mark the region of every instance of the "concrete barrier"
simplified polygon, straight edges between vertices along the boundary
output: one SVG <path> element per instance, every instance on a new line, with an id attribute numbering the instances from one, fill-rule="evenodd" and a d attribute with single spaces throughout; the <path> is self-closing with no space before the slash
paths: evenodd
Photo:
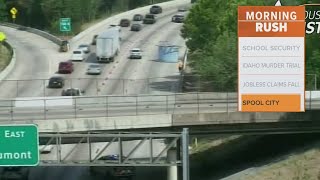
<path id="1" fill-rule="evenodd" d="M 9 64 L 5 69 L 0 72 L 0 81 L 4 80 L 9 74 L 13 69 L 15 65 L 16 61 L 16 55 L 15 51 L 8 42 L 4 41 L 3 44 L 5 46 L 9 49 L 11 56 L 12 56 Z"/>
<path id="2" fill-rule="evenodd" d="M 58 96 L 56 97 L 35 97 L 19 98 L 15 98 L 14 105 L 14 107 L 41 107 L 58 106 L 71 106 L 74 104 L 73 101 L 73 97 L 64 97 Z"/>
<path id="3" fill-rule="evenodd" d="M 305 99 L 307 100 L 311 98 L 312 99 L 320 99 L 320 91 L 306 91 L 305 94 Z"/>
<path id="4" fill-rule="evenodd" d="M 214 113 L 192 114 L 173 114 L 172 117 L 172 125 L 174 126 L 195 125 L 208 125 L 213 124 L 244 123 L 252 123 L 271 122 L 275 122 L 280 121 L 281 118 L 285 116 L 286 113 L 251 113 L 233 112 L 225 113 L 227 112 L 223 112 L 219 113 Z"/>
<path id="5" fill-rule="evenodd" d="M 62 120 L 64 119 L 47 121 L 40 120 L 36 120 L 28 123 L 33 123 L 37 124 L 39 128 L 39 132 L 75 132 L 79 131 L 102 130 L 106 130 L 127 129 L 144 128 L 167 127 L 171 127 L 172 123 L 171 114 L 162 114 L 158 115 L 152 115 L 130 116 L 113 117 L 91 118 L 86 118 L 70 119 Z"/>
<path id="6" fill-rule="evenodd" d="M 19 30 L 23 30 L 28 32 L 36 34 L 40 36 L 49 40 L 58 45 L 61 45 L 62 41 L 61 39 L 51 34 L 44 31 L 43 31 L 33 28 L 20 25 L 16 24 L 8 23 L 1 22 L 3 23 L 0 23 L 1 26 L 4 26 L 14 28 Z"/>

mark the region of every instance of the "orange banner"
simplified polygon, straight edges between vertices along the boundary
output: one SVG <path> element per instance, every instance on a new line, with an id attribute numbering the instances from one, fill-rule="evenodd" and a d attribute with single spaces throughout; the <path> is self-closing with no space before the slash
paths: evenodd
<path id="1" fill-rule="evenodd" d="M 242 112 L 301 112 L 301 98 L 299 94 L 292 95 L 276 94 L 247 94 L 243 94 L 241 95 L 242 99 L 241 105 L 242 107 Z"/>

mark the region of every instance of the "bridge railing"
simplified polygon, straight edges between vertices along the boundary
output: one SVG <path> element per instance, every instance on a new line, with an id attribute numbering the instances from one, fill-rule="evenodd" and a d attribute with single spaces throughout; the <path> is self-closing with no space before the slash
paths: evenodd
<path id="1" fill-rule="evenodd" d="M 123 116 L 137 116 L 146 115 L 169 114 L 192 114 L 215 113 L 228 113 L 237 111 L 237 92 L 227 93 L 214 93 L 182 93 L 162 95 L 149 95 L 113 96 L 89 96 L 67 97 L 38 97 L 9 99 L 5 100 L 0 100 L 0 120 L 7 121 L 43 120 L 52 119 L 67 119 L 90 118 L 99 118 Z M 306 93 L 306 110 L 315 110 L 320 109 L 320 91 L 311 91 Z"/>
<path id="2" fill-rule="evenodd" d="M 109 95 L 110 89 L 111 83 L 114 88 L 112 94 L 117 95 L 124 95 L 147 94 L 155 94 L 172 93 L 176 93 L 180 92 L 179 85 L 180 79 L 181 81 L 181 76 L 171 76 L 169 77 L 164 77 L 141 79 L 119 79 L 97 78 L 65 78 L 64 88 L 78 88 L 86 90 L 85 95 L 90 96 Z M 0 93 L 0 99 L 6 98 L 27 97 L 38 97 L 57 96 L 61 95 L 62 88 L 54 89 L 56 88 L 48 88 L 49 79 L 24 79 L 20 80 L 3 80 L 2 83 L 3 87 L 9 88 L 11 92 L 9 95 L 4 93 Z M 37 92 L 33 91 L 33 89 L 37 89 Z M 26 87 L 30 87 L 30 89 L 26 89 Z"/>
<path id="3" fill-rule="evenodd" d="M 113 95 L 126 95 L 149 94 L 160 94 L 188 92 L 188 93 L 199 92 L 236 92 L 237 90 L 235 86 L 225 87 L 220 87 L 221 82 L 216 82 L 207 78 L 202 78 L 198 76 L 185 76 L 176 75 L 172 76 L 141 79 L 110 79 L 102 77 L 100 78 L 66 78 L 64 88 L 78 88 L 86 90 L 86 96 L 97 96 L 110 95 L 110 87 L 112 86 L 111 90 Z M 9 96 L 5 93 L 0 93 L 0 98 L 34 97 L 60 96 L 63 89 L 54 89 L 48 88 L 49 79 L 22 79 L 20 80 L 3 80 L 2 85 L 7 88 L 9 88 L 11 92 Z M 305 89 L 308 91 L 313 91 L 318 88 L 311 86 L 313 87 Z M 32 89 L 37 89 L 36 93 Z M 26 87 L 31 87 L 30 89 L 26 89 Z M 312 82 L 316 82 L 312 80 Z"/>

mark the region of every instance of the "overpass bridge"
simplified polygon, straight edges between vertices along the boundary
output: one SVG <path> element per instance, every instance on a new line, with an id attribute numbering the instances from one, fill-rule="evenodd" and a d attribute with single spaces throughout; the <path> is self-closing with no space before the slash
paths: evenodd
<path id="1" fill-rule="evenodd" d="M 237 112 L 237 93 L 220 93 L 212 92 L 210 93 L 186 93 L 159 95 L 112 96 L 96 96 L 92 97 L 88 96 L 72 97 L 19 98 L 3 100 L 0 101 L 0 123 L 7 124 L 14 123 L 21 124 L 30 123 L 37 124 L 40 132 L 72 132 L 91 131 L 122 130 L 152 128 L 165 128 L 185 126 L 202 126 L 215 125 L 216 127 L 237 126 L 245 124 L 249 124 L 276 123 L 284 121 L 302 121 L 301 116 L 296 116 L 298 119 L 293 116 L 288 119 L 289 115 L 295 113 L 274 113 L 270 112 L 260 113 L 245 113 Z M 320 110 L 320 91 L 306 91 L 306 107 L 307 111 Z M 300 115 L 305 113 L 297 113 Z"/>

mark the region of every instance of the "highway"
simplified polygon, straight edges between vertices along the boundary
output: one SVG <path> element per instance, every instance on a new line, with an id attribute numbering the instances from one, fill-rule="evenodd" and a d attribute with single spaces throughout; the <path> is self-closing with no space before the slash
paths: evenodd
<path id="1" fill-rule="evenodd" d="M 86 62 L 74 62 L 75 66 L 75 71 L 71 74 L 61 75 L 72 80 L 66 82 L 65 88 L 70 87 L 82 88 L 86 91 L 85 95 L 135 94 L 146 93 L 146 89 L 150 92 L 158 93 L 163 91 L 158 87 L 150 88 L 146 83 L 136 79 L 143 79 L 157 77 L 177 76 L 178 72 L 175 63 L 165 63 L 156 61 L 159 41 L 164 41 L 169 40 L 170 42 L 180 46 L 185 46 L 184 41 L 179 35 L 182 24 L 172 23 L 170 18 L 177 13 L 177 9 L 181 4 L 184 5 L 189 1 L 181 0 L 177 0 L 177 6 L 164 7 L 164 10 L 162 14 L 157 15 L 158 21 L 152 25 L 143 25 L 141 32 L 132 32 L 129 28 L 122 28 L 121 34 L 122 38 L 121 51 L 114 63 L 106 64 L 102 64 L 103 70 L 101 75 L 86 75 L 87 64 L 96 62 L 95 53 L 95 46 L 90 47 L 92 51 L 87 57 Z M 42 79 L 47 79 L 56 73 L 58 66 L 58 62 L 68 60 L 72 51 L 65 53 L 60 53 L 57 51 L 58 47 L 47 40 L 32 34 L 9 28 L 1 27 L 6 34 L 8 34 L 8 39 L 12 39 L 17 42 L 13 44 L 17 51 L 17 58 L 20 68 L 14 70 L 14 76 L 10 76 L 6 79 L 11 80 L 21 79 L 19 82 L 13 81 L 6 81 L 1 84 L 1 90 L 6 92 L 0 94 L 0 98 L 21 97 L 32 97 L 55 96 L 61 95 L 62 89 L 52 89 L 46 88 L 48 81 L 39 80 Z M 82 38 L 74 37 L 71 41 L 72 50 L 80 44 L 90 44 L 94 34 L 98 34 L 112 24 L 118 24 L 121 18 L 127 18 L 131 19 L 136 12 L 130 13 L 126 13 L 118 15 L 103 25 L 85 34 Z M 135 47 L 140 47 L 143 51 L 143 58 L 140 60 L 128 60 L 129 50 Z M 168 87 L 166 91 L 173 91 L 176 86 L 177 78 L 168 82 L 168 78 L 156 79 L 166 84 L 163 85 Z M 128 81 L 125 86 L 117 79 L 131 79 L 134 81 Z M 180 48 L 180 57 L 184 54 L 184 48 Z M 147 13 L 149 9 L 145 8 L 141 13 L 143 14 Z M 39 79 L 30 81 L 21 81 L 24 79 Z M 21 36 L 14 37 L 17 31 Z M 24 33 L 31 35 L 25 38 Z M 20 62 L 24 62 L 23 66 L 20 66 Z M 21 44 L 24 41 L 29 45 Z M 36 41 L 28 41 L 33 38 Z"/>
<path id="2" fill-rule="evenodd" d="M 106 180 L 105 177 L 99 176 L 91 176 L 89 173 L 89 168 L 87 167 L 36 167 L 38 168 L 33 168 L 31 171 L 31 175 L 29 176 L 29 180 L 54 180 L 58 179 L 63 180 L 61 179 L 72 180 Z M 166 167 L 138 167 L 137 170 L 137 176 L 133 179 L 136 180 L 147 180 L 151 179 L 156 180 L 164 180 L 167 178 L 166 171 Z"/>
<path id="3" fill-rule="evenodd" d="M 64 55 L 57 52 L 57 46 L 52 42 L 37 35 L 23 31 L 18 30 L 11 28 L 0 26 L 0 31 L 3 31 L 7 36 L 8 41 L 15 50 L 16 54 L 16 64 L 12 72 L 8 75 L 6 79 L 33 79 L 48 78 L 55 72 L 57 64 Z M 43 85 L 39 86 L 36 81 L 26 81 L 17 83 L 17 81 L 2 81 L 0 85 L 0 98 L 13 98 L 19 96 L 34 96 L 38 95 L 39 91 Z"/>
<path id="4" fill-rule="evenodd" d="M 108 64 L 103 64 L 103 74 L 92 78 L 117 79 L 123 78 L 138 79 L 157 77 L 177 76 L 178 72 L 175 64 L 168 64 L 155 61 L 157 58 L 157 45 L 159 41 L 169 40 L 177 45 L 184 46 L 184 41 L 178 35 L 181 24 L 170 23 L 171 16 L 177 13 L 177 6 L 172 6 L 172 2 L 171 5 L 163 6 L 164 12 L 158 16 L 157 24 L 144 26 L 141 32 L 131 32 L 126 28 L 122 28 L 122 37 L 123 41 L 120 54 L 114 63 Z M 1 27 L 1 31 L 5 32 L 10 40 L 9 43 L 13 45 L 17 53 L 17 66 L 7 79 L 12 80 L 21 79 L 47 79 L 56 73 L 58 67 L 58 63 L 69 59 L 71 53 L 59 53 L 56 45 L 42 38 L 32 34 L 8 28 Z M 135 94 L 145 93 L 148 88 L 148 92 L 159 93 L 165 91 L 173 91 L 176 87 L 176 82 L 168 78 L 158 79 L 159 83 L 164 82 L 163 86 L 170 86 L 166 89 L 160 88 L 158 85 L 150 87 L 144 83 L 136 83 L 140 81 L 133 81 L 125 87 L 121 87 L 121 81 L 115 80 L 109 81 L 77 80 L 75 79 L 92 77 L 85 74 L 88 63 L 95 62 L 94 50 L 88 57 L 86 62 L 75 62 L 75 71 L 69 75 L 61 75 L 67 78 L 74 78 L 72 82 L 67 83 L 66 87 L 75 87 L 84 89 L 87 95 Z M 33 81 L 10 81 L 2 82 L 0 86 L 1 91 L 0 98 L 31 97 L 60 96 L 62 89 L 46 89 L 47 82 L 40 80 Z M 86 167 L 65 167 L 61 168 L 49 167 L 38 167 L 33 169 L 29 179 L 39 179 L 43 180 L 60 179 L 101 179 L 104 177 L 89 177 L 88 172 Z M 72 49 L 81 43 L 90 43 L 93 35 L 103 31 L 110 24 L 117 24 L 122 17 L 126 17 L 131 19 L 134 13 L 125 13 L 125 15 L 120 15 L 111 22 L 104 25 L 90 32 L 81 38 L 75 37 L 71 42 Z M 150 168 L 138 168 L 138 175 L 136 179 L 158 179 L 162 179 L 166 178 L 166 168 L 156 168 L 150 171 Z M 134 47 L 140 47 L 144 52 L 144 57 L 140 60 L 131 60 L 127 59 L 129 50 Z M 183 6 L 187 1 L 178 0 L 173 2 Z M 162 172 L 155 178 L 153 177 L 155 172 Z M 147 12 L 148 8 L 144 11 L 139 13 L 143 14 Z M 181 48 L 180 55 L 184 53 Z"/>
<path id="5" fill-rule="evenodd" d="M 68 179 L 68 180 L 72 179 L 77 180 L 82 179 L 86 180 L 91 179 L 103 179 L 103 177 L 99 177 L 99 175 L 90 175 L 88 167 L 33 167 L 29 176 L 29 180 L 35 180 L 39 179 L 44 180 L 53 180 L 57 178 Z M 88 144 L 82 144 L 77 147 L 77 149 L 67 156 L 69 152 L 75 145 L 61 145 L 62 156 L 61 157 L 62 159 L 67 158 L 64 160 L 76 160 L 80 161 L 89 159 L 88 155 Z M 150 146 L 148 141 L 143 144 L 140 147 L 133 155 L 132 153 L 132 159 L 139 158 L 147 158 L 150 151 Z M 162 174 L 166 175 L 166 167 L 155 167 L 153 168 L 137 167 L 137 179 L 140 179 L 142 173 L 144 178 L 146 174 L 150 174 L 149 169 L 163 170 Z M 153 157 L 156 157 L 165 147 L 164 141 L 161 139 L 153 139 Z M 119 150 L 119 146 L 117 142 L 113 142 L 100 156 L 115 154 L 118 154 Z M 134 146 L 135 146 L 140 142 L 137 140 L 133 141 L 123 142 L 123 155 L 127 156 Z M 56 146 L 54 146 L 50 153 L 40 155 L 41 160 L 47 161 L 52 160 L 57 161 Z M 91 143 L 92 151 L 92 160 L 98 154 L 107 143 Z M 165 153 L 162 157 L 166 157 Z"/>

